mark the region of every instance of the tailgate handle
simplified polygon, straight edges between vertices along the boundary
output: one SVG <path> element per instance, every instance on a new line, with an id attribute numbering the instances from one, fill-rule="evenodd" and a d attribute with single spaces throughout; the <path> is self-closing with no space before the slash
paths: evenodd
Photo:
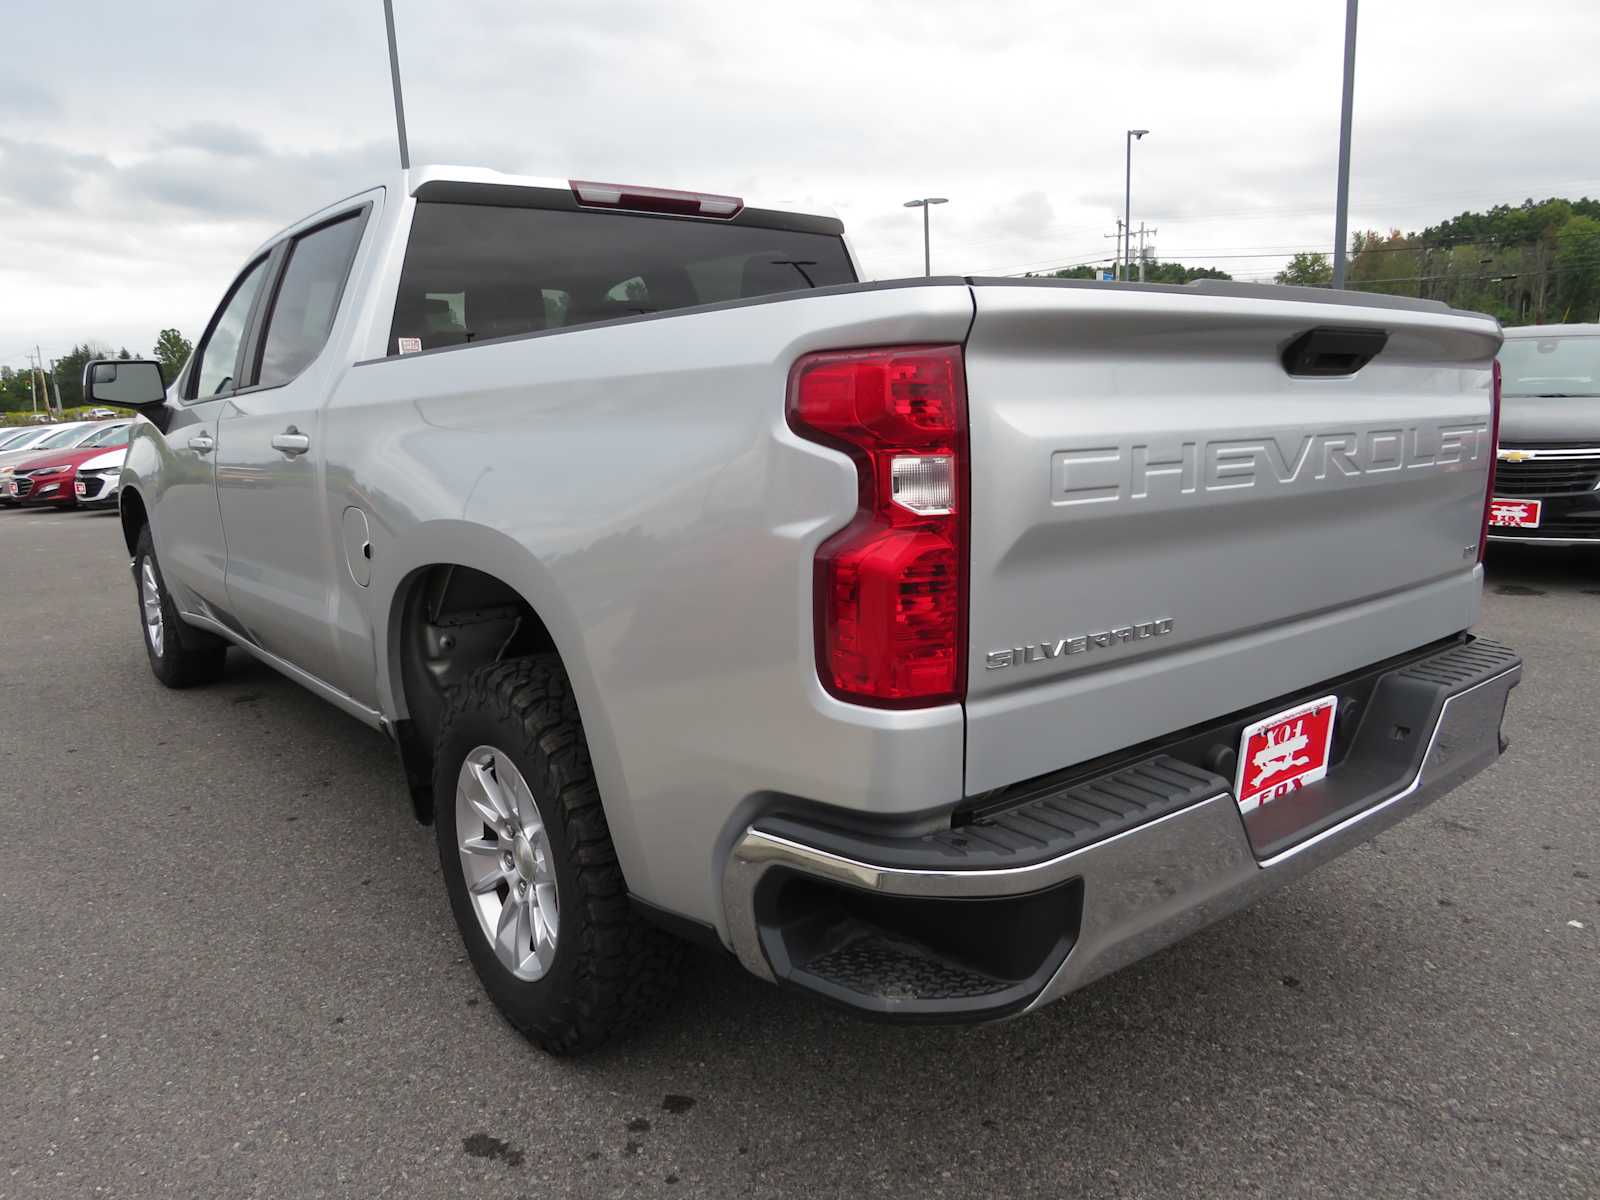
<path id="1" fill-rule="evenodd" d="M 1387 343 L 1388 331 L 1380 329 L 1322 327 L 1307 331 L 1289 343 L 1282 352 L 1282 362 L 1288 375 L 1300 377 L 1328 377 L 1353 375 L 1379 354 Z"/>

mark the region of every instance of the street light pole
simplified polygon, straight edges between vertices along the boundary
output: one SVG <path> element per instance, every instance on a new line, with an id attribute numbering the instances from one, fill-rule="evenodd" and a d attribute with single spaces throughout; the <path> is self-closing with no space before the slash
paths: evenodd
<path id="1" fill-rule="evenodd" d="M 922 209 L 924 231 L 925 277 L 931 276 L 931 253 L 929 208 L 934 205 L 944 204 L 948 202 L 947 198 L 937 197 L 927 197 L 904 202 L 904 207 L 918 207 Z"/>
<path id="2" fill-rule="evenodd" d="M 1343 289 L 1345 285 L 1350 151 L 1357 23 L 1357 0 L 1347 0 L 1346 11 L 1345 46 L 1336 208 L 1336 220 L 1332 283 L 1333 289 Z"/>
<path id="3" fill-rule="evenodd" d="M 401 166 L 403 170 L 409 169 L 410 163 L 402 94 L 392 0 L 384 0 L 384 8 L 393 93 Z"/>
<path id="4" fill-rule="evenodd" d="M 1146 129 L 1127 130 L 1126 145 L 1125 178 L 1125 203 L 1124 230 L 1131 230 L 1131 149 L 1132 141 L 1147 135 L 1150 131 Z M 1122 276 L 1125 280 L 1129 273 L 1128 239 L 1124 237 Z"/>

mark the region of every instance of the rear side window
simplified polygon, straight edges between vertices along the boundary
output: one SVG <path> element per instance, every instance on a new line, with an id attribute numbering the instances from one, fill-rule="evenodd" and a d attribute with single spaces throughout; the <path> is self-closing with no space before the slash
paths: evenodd
<path id="1" fill-rule="evenodd" d="M 362 230 L 364 212 L 357 212 L 297 237 L 290 247 L 265 336 L 256 382 L 263 387 L 288 383 L 316 358 L 327 339 Z"/>
<path id="2" fill-rule="evenodd" d="M 856 282 L 842 239 L 834 235 L 627 214 L 419 201 L 403 267 L 388 352 L 424 350 L 730 300 Z"/>

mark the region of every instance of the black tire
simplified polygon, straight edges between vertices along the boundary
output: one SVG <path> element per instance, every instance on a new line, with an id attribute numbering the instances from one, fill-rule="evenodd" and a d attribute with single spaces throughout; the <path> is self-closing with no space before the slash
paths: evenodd
<path id="1" fill-rule="evenodd" d="M 490 998 L 513 1026 L 546 1052 L 571 1056 L 593 1050 L 667 1004 L 674 989 L 683 951 L 682 942 L 639 917 L 633 908 L 606 821 L 578 711 L 565 673 L 556 655 L 543 655 L 484 666 L 448 694 L 436 746 L 433 783 L 434 821 L 443 874 L 453 913 L 473 966 Z M 469 753 L 488 745 L 512 761 L 533 795 L 546 828 L 561 906 L 554 960 L 541 978 L 521 980 L 497 957 L 471 904 L 457 843 L 456 788 L 458 775 Z"/>
<path id="2" fill-rule="evenodd" d="M 142 635 L 153 674 L 168 688 L 185 688 L 215 682 L 222 676 L 225 665 L 227 643 L 216 636 L 183 623 L 172 599 L 156 556 L 149 526 L 140 529 L 134 556 L 134 582 Z M 147 563 L 158 584 L 163 630 L 160 649 L 156 646 L 144 618 L 143 574 Z"/>

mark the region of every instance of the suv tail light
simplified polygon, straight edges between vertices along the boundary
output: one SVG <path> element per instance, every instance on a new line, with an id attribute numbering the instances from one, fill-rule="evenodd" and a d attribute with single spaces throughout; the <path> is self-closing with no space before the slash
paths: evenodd
<path id="1" fill-rule="evenodd" d="M 790 375 L 787 412 L 790 425 L 800 437 L 846 451 L 856 462 L 860 486 L 859 508 L 851 524 L 819 546 L 814 565 L 816 641 L 819 678 L 830 693 L 850 701 L 884 707 L 918 707 L 961 700 L 965 686 L 967 574 L 966 400 L 961 346 L 944 345 L 816 353 L 799 358 Z"/>
<path id="2" fill-rule="evenodd" d="M 1498 461 L 1498 441 L 1500 425 L 1502 376 L 1500 363 L 1497 358 L 1492 364 L 1492 390 L 1490 427 L 1491 439 L 1489 468 L 1478 552 L 1478 563 L 1484 562 L 1489 534 L 1489 522 L 1493 503 Z"/>

